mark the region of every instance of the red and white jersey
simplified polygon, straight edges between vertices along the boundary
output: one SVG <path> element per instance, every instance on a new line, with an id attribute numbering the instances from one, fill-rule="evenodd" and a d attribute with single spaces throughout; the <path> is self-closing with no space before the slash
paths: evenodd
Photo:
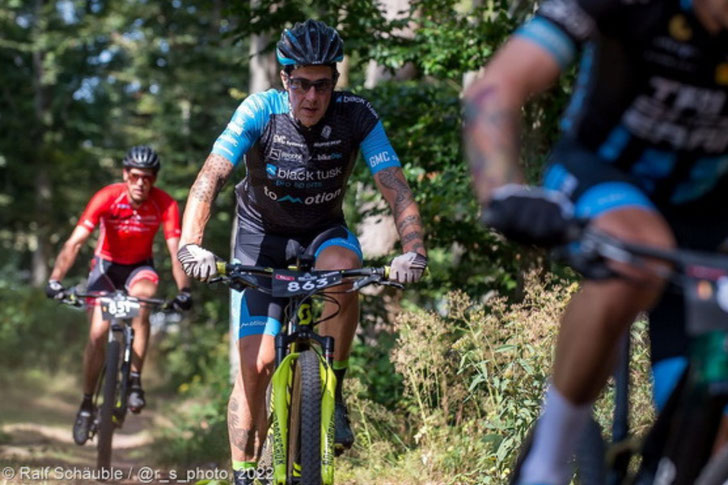
<path id="1" fill-rule="evenodd" d="M 133 208 L 125 183 L 118 183 L 104 187 L 93 196 L 77 224 L 91 231 L 100 223 L 100 234 L 95 254 L 104 259 L 121 264 L 132 264 L 152 258 L 152 243 L 159 226 L 163 224 L 164 238 L 168 239 L 181 236 L 180 221 L 178 204 L 169 194 L 153 186 L 147 199 L 138 208 Z"/>

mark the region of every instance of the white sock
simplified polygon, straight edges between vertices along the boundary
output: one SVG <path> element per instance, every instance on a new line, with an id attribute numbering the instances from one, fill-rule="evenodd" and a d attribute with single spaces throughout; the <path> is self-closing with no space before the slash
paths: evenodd
<path id="1" fill-rule="evenodd" d="M 569 481 L 571 474 L 571 468 L 568 461 L 574 452 L 577 440 L 590 416 L 592 405 L 588 404 L 576 406 L 569 401 L 552 385 L 548 387 L 543 406 L 543 412 L 537 423 L 532 447 L 522 467 L 518 483 L 530 484 L 566 485 Z"/>

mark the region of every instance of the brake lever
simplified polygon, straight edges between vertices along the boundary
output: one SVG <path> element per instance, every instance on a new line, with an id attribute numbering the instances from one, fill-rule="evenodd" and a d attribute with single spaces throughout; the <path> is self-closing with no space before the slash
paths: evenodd
<path id="1" fill-rule="evenodd" d="M 379 284 L 396 288 L 402 290 L 405 288 L 404 284 L 400 283 L 396 281 L 388 280 L 384 280 L 379 282 Z"/>

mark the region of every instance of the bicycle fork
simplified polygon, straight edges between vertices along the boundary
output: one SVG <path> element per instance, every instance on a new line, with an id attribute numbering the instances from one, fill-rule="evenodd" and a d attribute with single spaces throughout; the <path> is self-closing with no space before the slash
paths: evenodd
<path id="1" fill-rule="evenodd" d="M 330 337 L 322 337 L 302 326 L 297 335 L 289 335 L 278 334 L 275 341 L 276 355 L 275 370 L 272 377 L 271 415 L 272 419 L 270 430 L 273 446 L 273 484 L 278 485 L 287 485 L 287 474 L 288 436 L 291 431 L 288 427 L 293 379 L 293 367 L 301 352 L 293 352 L 286 354 L 289 347 L 295 344 L 313 340 L 321 345 L 323 355 L 318 358 L 322 385 L 321 400 L 321 475 L 323 485 L 333 485 L 334 438 L 335 428 L 334 414 L 336 379 L 332 366 L 333 360 L 334 339 Z"/>

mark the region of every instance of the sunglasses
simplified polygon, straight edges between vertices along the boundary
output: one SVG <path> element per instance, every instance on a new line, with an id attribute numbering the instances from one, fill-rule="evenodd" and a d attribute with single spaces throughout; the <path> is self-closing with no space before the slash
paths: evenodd
<path id="1" fill-rule="evenodd" d="M 155 181 L 156 177 L 155 175 L 147 174 L 143 174 L 131 172 L 127 172 L 128 176 L 128 181 L 135 185 L 139 180 L 142 180 L 144 184 L 151 184 Z"/>
<path id="2" fill-rule="evenodd" d="M 321 79 L 313 81 L 303 78 L 289 77 L 288 82 L 290 89 L 304 93 L 307 93 L 312 86 L 315 88 L 316 93 L 323 94 L 331 91 L 334 85 L 334 81 L 331 79 Z"/>

